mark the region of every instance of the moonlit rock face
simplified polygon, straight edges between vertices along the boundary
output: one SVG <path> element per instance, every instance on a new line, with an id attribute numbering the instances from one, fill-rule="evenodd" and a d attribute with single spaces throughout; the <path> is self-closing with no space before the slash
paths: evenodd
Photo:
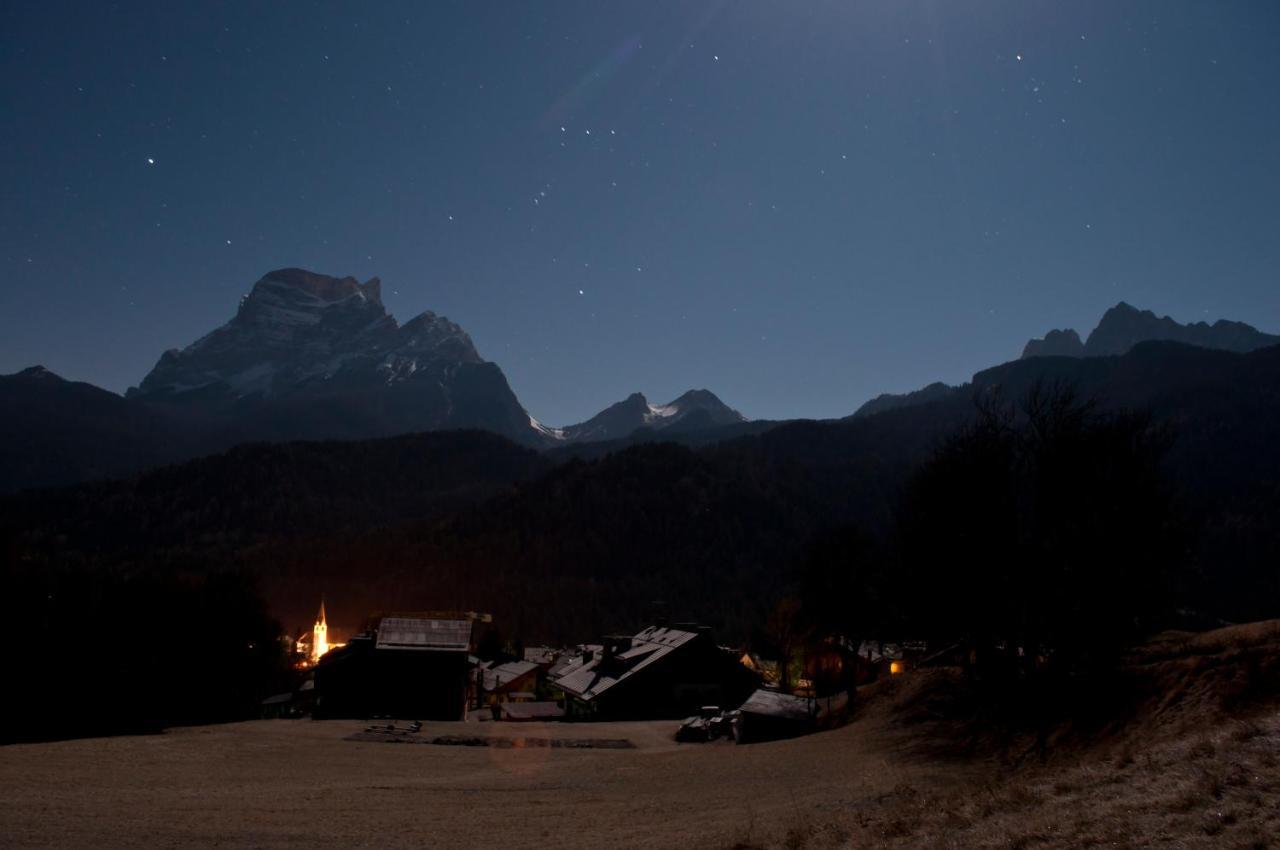
<path id="1" fill-rule="evenodd" d="M 280 269 L 261 278 L 241 303 L 235 318 L 183 349 L 167 351 L 139 387 L 141 396 L 172 399 L 197 390 L 239 397 L 275 398 L 314 388 L 317 384 L 348 385 L 403 382 L 436 366 L 483 363 L 466 333 L 452 322 L 427 311 L 400 327 L 381 304 L 381 283 L 376 277 L 362 284 L 352 277 L 337 278 L 297 269 Z"/>
<path id="2" fill-rule="evenodd" d="M 554 430 L 536 426 L 516 398 L 498 366 L 481 359 L 466 331 L 447 319 L 427 311 L 401 325 L 383 308 L 380 280 L 359 281 L 290 268 L 269 273 L 254 285 L 230 321 L 184 348 L 167 351 L 133 395 L 152 402 L 187 406 L 192 416 L 225 423 L 241 439 L 356 439 L 442 429 L 481 428 L 533 446 L 555 441 Z"/>

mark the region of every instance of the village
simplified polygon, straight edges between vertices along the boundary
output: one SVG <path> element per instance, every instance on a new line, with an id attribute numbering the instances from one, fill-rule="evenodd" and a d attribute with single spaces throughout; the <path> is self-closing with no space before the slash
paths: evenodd
<path id="1" fill-rule="evenodd" d="M 933 661 L 924 642 L 890 643 L 829 638 L 797 648 L 788 659 L 769 659 L 744 649 L 717 644 L 710 628 L 700 624 L 656 622 L 633 634 L 605 634 L 595 641 L 569 646 L 495 644 L 480 637 L 493 618 L 478 612 L 436 611 L 388 613 L 370 618 L 366 627 L 343 642 L 332 642 L 323 600 L 311 631 L 286 639 L 296 662 L 297 688 L 264 699 L 263 718 L 363 719 L 371 724 L 354 739 L 484 744 L 491 741 L 478 731 L 462 740 L 453 735 L 442 741 L 419 735 L 425 721 L 479 724 L 671 721 L 671 734 L 677 742 L 729 741 L 747 743 L 795 737 L 841 725 L 847 719 L 855 688 Z"/>

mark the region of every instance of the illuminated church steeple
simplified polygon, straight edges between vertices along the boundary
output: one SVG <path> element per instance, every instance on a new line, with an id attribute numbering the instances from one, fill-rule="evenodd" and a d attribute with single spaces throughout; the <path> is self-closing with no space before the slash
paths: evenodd
<path id="1" fill-rule="evenodd" d="M 313 638 L 311 648 L 311 662 L 317 662 L 328 651 L 329 647 L 327 636 L 327 625 L 323 598 L 322 598 L 317 619 L 313 629 Z"/>

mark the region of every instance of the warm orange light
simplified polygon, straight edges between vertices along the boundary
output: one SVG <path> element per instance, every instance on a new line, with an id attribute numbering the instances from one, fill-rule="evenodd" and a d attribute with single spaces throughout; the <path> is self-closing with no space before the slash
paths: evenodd
<path id="1" fill-rule="evenodd" d="M 890 671 L 891 675 L 897 675 L 903 672 L 903 666 L 901 662 L 897 661 L 892 661 L 890 664 Z"/>
<path id="2" fill-rule="evenodd" d="M 327 625 L 323 600 L 322 600 L 317 620 L 313 628 L 313 636 L 310 659 L 314 664 L 330 649 L 327 639 Z"/>

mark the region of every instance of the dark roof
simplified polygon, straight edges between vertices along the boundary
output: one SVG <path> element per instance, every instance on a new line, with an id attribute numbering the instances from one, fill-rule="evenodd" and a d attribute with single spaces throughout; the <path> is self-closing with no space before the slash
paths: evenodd
<path id="1" fill-rule="evenodd" d="M 538 666 L 532 662 L 520 661 L 506 663 L 482 670 L 483 686 L 486 691 L 493 691 L 504 685 L 508 685 L 519 678 L 537 670 Z"/>
<path id="2" fill-rule="evenodd" d="M 556 648 L 548 646 L 531 646 L 525 648 L 523 652 L 523 660 L 541 665 L 550 665 L 555 662 L 560 653 Z"/>
<path id="3" fill-rule="evenodd" d="M 567 670 L 553 683 L 566 692 L 584 699 L 595 698 L 619 682 L 629 678 L 698 636 L 698 632 L 661 627 L 650 627 L 634 636 L 629 648 L 615 655 L 615 664 L 602 669 L 603 652 L 596 652 L 590 661 Z"/>
<path id="4" fill-rule="evenodd" d="M 384 617 L 378 627 L 376 649 L 402 649 L 422 651 L 452 651 L 466 653 L 470 645 L 472 622 L 467 619 L 459 619 L 416 617 Z"/>
<path id="5" fill-rule="evenodd" d="M 600 652 L 604 647 L 593 644 L 580 646 L 575 649 L 562 653 L 552 665 L 548 671 L 549 678 L 555 679 L 566 674 L 583 663 L 583 656 L 585 651 Z"/>

